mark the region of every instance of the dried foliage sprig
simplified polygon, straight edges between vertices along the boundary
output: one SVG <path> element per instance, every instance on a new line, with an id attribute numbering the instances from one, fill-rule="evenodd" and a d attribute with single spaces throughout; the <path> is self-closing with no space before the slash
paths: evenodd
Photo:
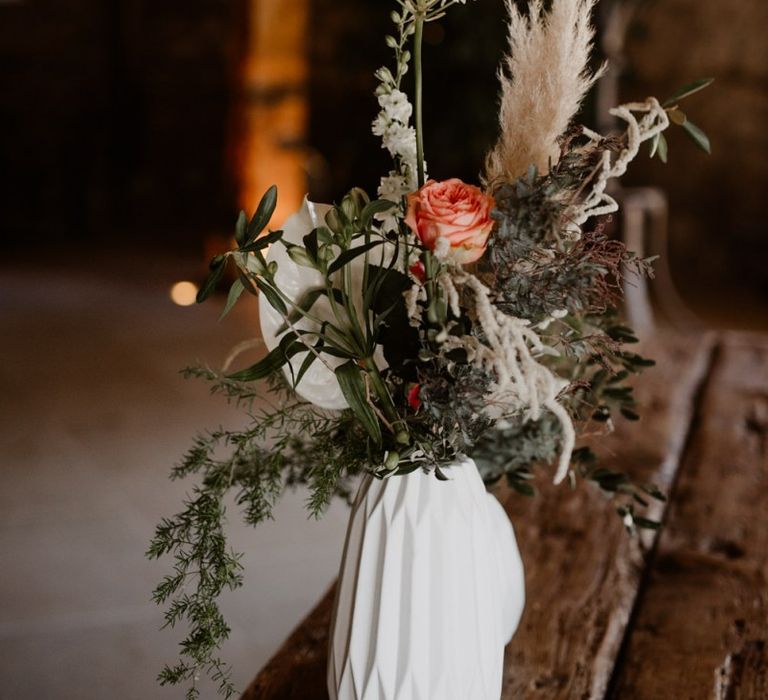
<path id="1" fill-rule="evenodd" d="M 160 522 L 148 553 L 150 557 L 172 556 L 175 568 L 155 590 L 155 600 L 166 607 L 166 624 L 188 623 L 179 661 L 161 672 L 161 683 L 189 683 L 188 699 L 199 696 L 198 677 L 206 672 L 228 698 L 235 692 L 227 667 L 216 652 L 230 632 L 217 604 L 221 592 L 241 586 L 240 556 L 227 547 L 225 499 L 232 495 L 247 524 L 263 522 L 285 489 L 301 483 L 309 488 L 309 512 L 318 516 L 335 494 L 349 499 L 356 477 L 396 478 L 421 468 L 445 479 L 441 468 L 466 454 L 474 458 L 488 483 L 504 477 L 518 491 L 532 494 L 531 477 L 536 466 L 557 463 L 555 480 L 585 478 L 616 499 L 618 511 L 628 529 L 658 526 L 636 512 L 652 498 L 664 498 L 653 485 L 632 483 L 625 475 L 603 468 L 586 446 L 576 447 L 576 438 L 608 431 L 616 417 L 639 419 L 628 379 L 652 363 L 629 349 L 638 340 L 613 310 L 621 303 L 621 279 L 627 270 L 649 273 L 650 261 L 637 259 L 622 243 L 606 237 L 602 218 L 617 206 L 606 190 L 610 178 L 621 176 L 646 140 L 662 159 L 666 158 L 665 128 L 678 123 L 701 148 L 709 150 L 709 141 L 679 108 L 679 100 L 705 87 L 709 81 L 694 82 L 661 104 L 653 99 L 612 110 L 627 124 L 626 132 L 610 139 L 570 124 L 586 91 L 599 76 L 587 68 L 593 33 L 589 15 L 595 0 L 554 0 L 547 12 L 543 0 L 532 0 L 525 16 L 508 0 L 510 49 L 502 76 L 501 138 L 487 160 L 488 192 L 457 180 L 425 182 L 421 113 L 421 48 L 423 27 L 463 0 L 396 0 L 396 36 L 386 39 L 395 56 L 394 67 L 377 71 L 380 112 L 373 127 L 396 162 L 374 201 L 355 187 L 336 205 L 304 205 L 281 231 L 265 231 L 276 206 L 277 188 L 268 189 L 251 220 L 242 211 L 235 226 L 235 249 L 214 258 L 197 300 L 209 298 L 228 270 L 236 272 L 222 316 L 246 293 L 259 296 L 267 355 L 251 366 L 225 375 L 203 368 L 186 373 L 212 382 L 212 389 L 243 409 L 252 421 L 242 430 L 218 430 L 199 436 L 172 476 L 198 479 L 180 513 Z M 413 48 L 414 107 L 401 89 Z M 223 372 L 255 343 L 249 340 L 232 351 Z M 321 380 L 312 394 L 302 382 L 317 371 Z M 330 386 L 338 399 L 326 404 Z M 267 392 L 253 386 L 266 380 Z"/>

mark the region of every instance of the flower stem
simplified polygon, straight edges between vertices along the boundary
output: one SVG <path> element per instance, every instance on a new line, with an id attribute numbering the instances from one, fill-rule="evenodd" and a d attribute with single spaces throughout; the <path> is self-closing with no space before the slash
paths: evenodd
<path id="1" fill-rule="evenodd" d="M 417 156 L 417 180 L 419 189 L 425 184 L 422 109 L 422 51 L 423 29 L 425 17 L 421 12 L 417 12 L 414 18 L 415 25 L 414 38 L 414 63 L 415 93 L 414 97 L 415 107 L 415 121 Z"/>
<path id="2" fill-rule="evenodd" d="M 390 393 L 372 356 L 364 360 L 363 364 L 369 375 L 373 389 L 381 403 L 383 412 L 391 426 L 393 431 L 403 444 L 407 444 L 408 440 L 408 435 L 407 426 L 400 416 L 395 406 Z"/>

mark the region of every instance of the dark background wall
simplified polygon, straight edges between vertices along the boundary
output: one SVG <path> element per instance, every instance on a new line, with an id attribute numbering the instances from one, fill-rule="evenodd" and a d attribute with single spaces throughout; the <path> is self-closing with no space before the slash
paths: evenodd
<path id="1" fill-rule="evenodd" d="M 670 259 L 673 273 L 686 301 L 700 312 L 742 324 L 768 326 L 768 225 L 765 212 L 768 172 L 768 3 L 764 0 L 654 0 L 644 4 L 630 28 L 623 98 L 669 93 L 692 78 L 715 76 L 715 85 L 683 104 L 693 120 L 706 130 L 714 144 L 711 157 L 701 157 L 677 128 L 670 136 L 670 163 L 666 166 L 640 158 L 630 176 L 630 182 L 655 182 L 667 192 L 671 204 Z"/>
<path id="2" fill-rule="evenodd" d="M 6 252 L 63 240 L 86 247 L 141 241 L 157 246 L 199 246 L 209 236 L 230 231 L 240 192 L 236 168 L 243 59 L 248 46 L 248 6 L 258 0 L 25 0 L 0 2 L 0 230 Z M 667 192 L 672 206 L 670 258 L 674 275 L 689 304 L 747 325 L 768 324 L 768 278 L 764 263 L 768 249 L 763 201 L 768 185 L 768 38 L 768 4 L 763 0 L 735 0 L 725 5 L 719 0 L 645 0 L 630 27 L 621 96 L 628 99 L 666 93 L 690 79 L 710 75 L 718 79 L 714 87 L 688 104 L 692 115 L 710 134 L 715 149 L 710 159 L 696 152 L 680 133 L 672 135 L 670 165 L 640 160 L 627 181 L 636 184 L 658 183 Z M 355 183 L 372 191 L 390 163 L 368 127 L 376 111 L 373 70 L 391 57 L 382 36 L 390 30 L 389 3 L 379 0 L 307 0 L 310 21 L 306 47 L 309 118 L 305 144 L 307 189 L 316 199 L 333 200 Z M 503 0 L 484 0 L 456 8 L 426 33 L 426 148 L 431 175 L 476 180 L 485 151 L 495 138 L 496 66 L 504 46 Z M 296 21 L 288 12 L 281 21 Z"/>
<path id="3" fill-rule="evenodd" d="M 380 176 L 390 169 L 391 163 L 378 138 L 371 134 L 370 125 L 378 110 L 373 91 L 377 85 L 373 73 L 378 67 L 392 63 L 392 53 L 385 45 L 383 36 L 394 31 L 389 16 L 393 3 L 355 0 L 314 0 L 312 26 L 323 28 L 313 34 L 310 46 L 310 129 L 308 140 L 323 168 L 310 181 L 310 192 L 323 199 L 332 198 L 355 184 L 374 191 Z M 456 177 L 477 182 L 484 155 L 496 137 L 496 97 L 498 88 L 495 73 L 505 42 L 503 0 L 484 0 L 480 3 L 454 7 L 439 23 L 427 25 L 424 39 L 425 145 L 430 175 L 438 179 Z M 412 89 L 412 75 L 406 75 L 406 90 Z"/>
<path id="4" fill-rule="evenodd" d="M 138 0 L 29 0 L 24 2 L 0 3 L 0 161 L 1 165 L 0 214 L 4 244 L 23 249 L 44 237 L 107 243 L 114 235 L 171 243 L 188 233 L 230 224 L 235 183 L 227 162 L 233 92 L 243 43 L 243 3 L 236 0 L 197 0 L 193 2 Z"/>

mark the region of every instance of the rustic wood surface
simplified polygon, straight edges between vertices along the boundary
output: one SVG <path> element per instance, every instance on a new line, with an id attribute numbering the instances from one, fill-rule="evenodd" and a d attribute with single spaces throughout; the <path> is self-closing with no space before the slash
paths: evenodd
<path id="1" fill-rule="evenodd" d="M 643 542 L 628 536 L 613 507 L 596 488 L 583 483 L 574 491 L 553 487 L 548 479 L 539 482 L 540 494 L 534 499 L 522 499 L 511 494 L 501 499 L 514 524 L 526 572 L 527 603 L 519 629 L 507 649 L 502 699 L 563 699 L 600 698 L 605 694 L 636 594 L 643 565 Z M 645 350 L 658 361 L 657 367 L 645 374 L 637 387 L 643 418 L 638 424 L 617 423 L 617 431 L 592 445 L 608 465 L 624 470 L 638 480 L 652 481 L 666 492 L 675 476 L 694 410 L 694 398 L 710 363 L 711 339 L 677 337 Z"/>
<path id="2" fill-rule="evenodd" d="M 615 434 L 595 441 L 606 465 L 624 469 L 637 479 L 652 481 L 672 495 L 668 513 L 660 503 L 654 515 L 667 521 L 658 542 L 652 533 L 629 539 L 613 509 L 597 489 L 585 484 L 573 491 L 552 487 L 546 474 L 538 481 L 539 495 L 530 500 L 500 489 L 497 494 L 513 521 L 526 570 L 527 604 L 518 632 L 506 651 L 503 699 L 577 698 L 727 699 L 768 698 L 768 585 L 768 529 L 760 522 L 768 503 L 768 338 L 743 335 L 666 336 L 643 350 L 659 362 L 637 385 L 643 420 L 638 424 L 618 425 Z M 334 592 L 332 588 L 245 691 L 244 700 L 325 700 L 326 645 Z"/>
<path id="3" fill-rule="evenodd" d="M 722 700 L 762 700 L 768 698 L 768 417 L 768 339 L 745 336 L 727 336 L 719 346 L 697 415 L 696 424 L 673 495 L 666 523 L 647 574 L 619 668 L 612 697 L 637 700 L 665 698 L 680 700 L 711 698 Z"/>

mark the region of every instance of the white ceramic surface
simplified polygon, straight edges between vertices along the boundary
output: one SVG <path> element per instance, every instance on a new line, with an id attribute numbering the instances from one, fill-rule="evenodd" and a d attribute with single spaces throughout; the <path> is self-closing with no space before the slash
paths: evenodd
<path id="1" fill-rule="evenodd" d="M 278 265 L 276 276 L 277 286 L 289 297 L 295 301 L 310 289 L 324 286 L 323 278 L 319 272 L 310 268 L 297 265 L 289 256 L 285 247 L 279 243 L 271 246 L 267 258 L 268 262 L 275 261 Z M 307 401 L 326 409 L 345 409 L 347 405 L 334 374 L 321 362 L 315 361 L 296 387 L 297 393 Z M 324 217 L 332 206 L 310 202 L 306 197 L 300 210 L 291 216 L 282 227 L 284 240 L 294 244 L 302 244 L 303 237 L 319 226 L 324 225 Z M 283 324 L 282 316 L 269 304 L 264 295 L 259 295 L 260 324 L 265 344 L 270 351 L 278 345 L 281 336 L 276 333 Z M 332 318 L 327 300 L 321 299 L 316 304 L 313 311 L 324 318 Z M 290 361 L 294 373 L 298 372 L 305 357 L 303 352 Z M 294 325 L 301 330 L 315 329 L 317 325 L 303 319 Z M 327 361 L 333 368 L 344 361 L 328 356 Z M 286 367 L 286 375 L 290 380 L 290 370 Z"/>
<path id="2" fill-rule="evenodd" d="M 336 410 L 341 410 L 348 407 L 332 369 L 343 363 L 344 359 L 323 355 L 326 364 L 316 360 L 302 378 L 296 388 L 297 393 L 304 399 L 322 408 Z M 323 276 L 316 270 L 298 265 L 290 258 L 284 245 L 279 243 L 271 246 L 267 258 L 268 262 L 277 262 L 276 284 L 292 301 L 297 301 L 309 290 L 325 286 Z M 282 228 L 284 241 L 295 244 L 303 244 L 302 239 L 314 229 L 325 224 L 325 216 L 332 206 L 311 202 L 305 197 L 301 209 L 290 217 Z M 264 295 L 259 295 L 260 324 L 265 343 L 270 351 L 277 346 L 282 335 L 276 332 L 284 325 L 283 318 L 269 303 Z M 352 295 L 354 299 L 362 299 L 364 259 L 361 255 L 349 263 L 352 273 Z M 316 301 L 311 310 L 314 316 L 324 321 L 337 322 L 327 299 L 322 297 Z M 285 368 L 285 373 L 289 380 L 298 372 L 307 354 L 301 353 L 293 358 Z M 317 330 L 320 325 L 305 318 L 293 324 L 298 330 Z M 392 256 L 392 246 L 387 245 L 378 247 L 382 259 L 376 262 L 381 264 Z M 387 366 L 380 346 L 374 356 L 374 361 L 381 370 Z"/>
<path id="3" fill-rule="evenodd" d="M 332 629 L 328 673 L 330 700 L 498 700 L 501 690 L 504 647 L 516 629 L 525 602 L 523 569 L 511 524 L 496 498 L 487 493 L 473 460 L 465 460 L 444 469 L 450 480 L 444 483 L 421 471 L 381 481 L 369 476 L 362 482 L 351 516 L 342 563 Z"/>

